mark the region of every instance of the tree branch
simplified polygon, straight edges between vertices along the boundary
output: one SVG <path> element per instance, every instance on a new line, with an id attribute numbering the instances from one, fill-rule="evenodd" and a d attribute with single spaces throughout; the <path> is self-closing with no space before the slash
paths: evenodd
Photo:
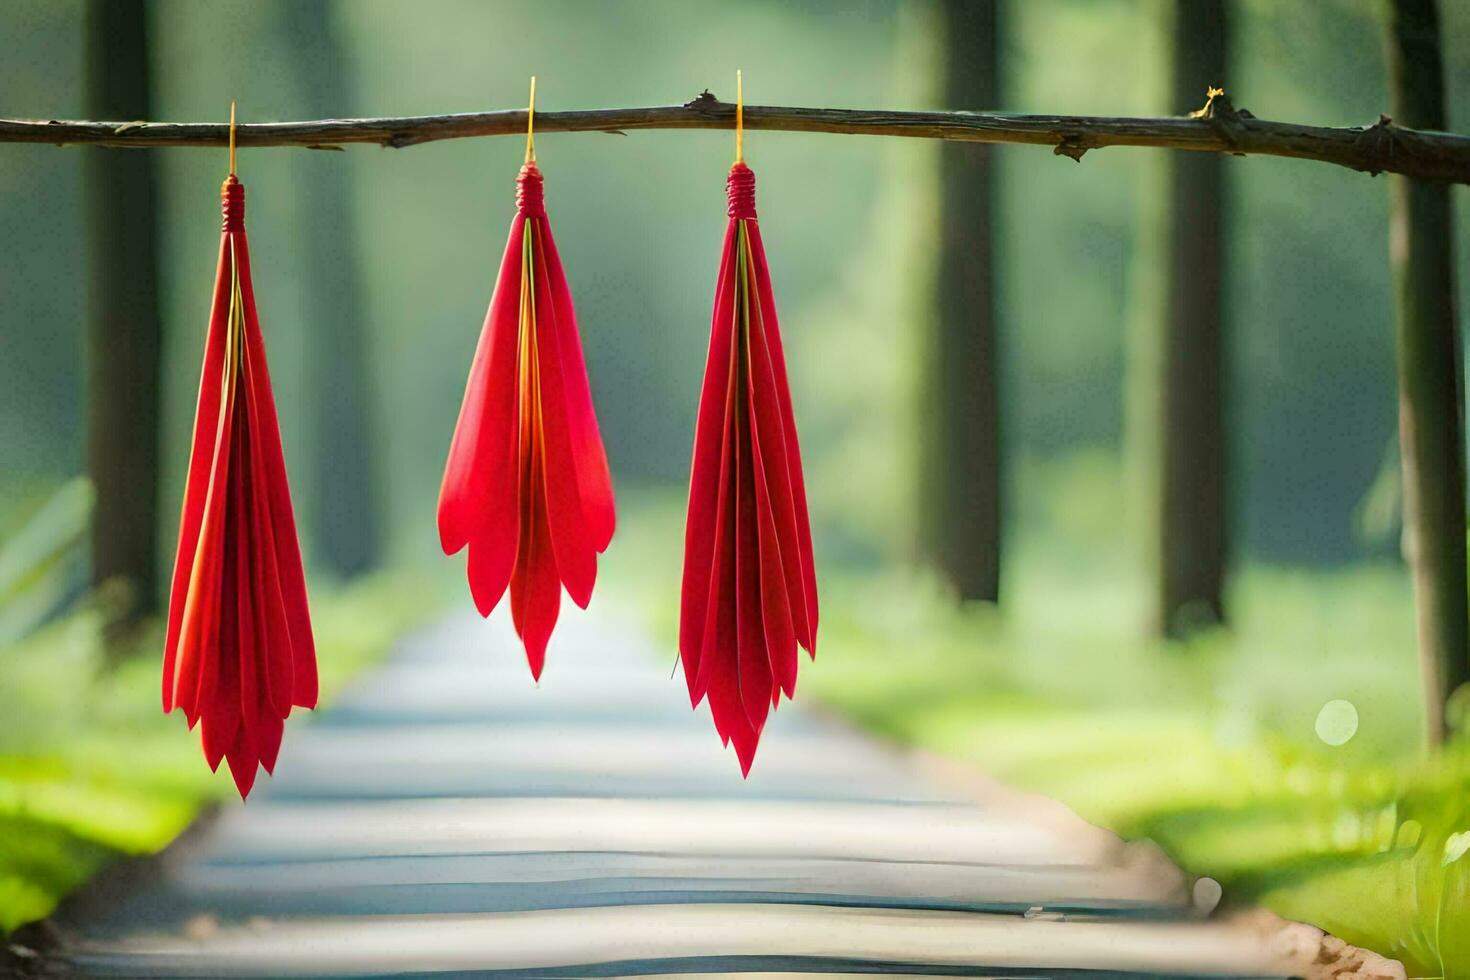
<path id="1" fill-rule="evenodd" d="M 1089 150 L 1111 146 L 1131 146 L 1316 160 L 1372 174 L 1386 172 L 1427 179 L 1470 183 L 1470 136 L 1397 127 L 1385 116 L 1369 128 L 1328 128 L 1259 119 L 1233 107 L 1223 93 L 1213 92 L 1203 109 L 1184 118 L 1133 118 L 957 112 L 928 112 L 745 106 L 744 125 L 750 129 L 868 135 L 1051 146 L 1055 153 L 1079 159 Z M 238 127 L 237 140 L 241 147 L 287 146 L 338 148 L 345 144 L 368 143 L 397 148 L 446 139 L 523 134 L 526 126 L 525 109 L 447 115 L 244 124 Z M 226 123 L 107 122 L 0 119 L 0 142 L 87 144 L 114 147 L 224 147 L 229 139 Z M 685 105 L 536 113 L 537 132 L 623 132 L 646 129 L 733 129 L 734 106 L 705 93 Z"/>

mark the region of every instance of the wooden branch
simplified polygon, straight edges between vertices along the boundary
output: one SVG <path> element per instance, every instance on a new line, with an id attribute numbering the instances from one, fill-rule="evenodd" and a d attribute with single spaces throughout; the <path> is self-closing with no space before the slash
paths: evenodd
<path id="1" fill-rule="evenodd" d="M 745 106 L 744 123 L 748 129 L 869 135 L 1051 146 L 1054 153 L 1078 160 L 1089 150 L 1111 146 L 1153 147 L 1241 155 L 1264 155 L 1321 161 L 1372 174 L 1384 172 L 1470 184 L 1470 136 L 1397 127 L 1385 116 L 1369 128 L 1325 128 L 1259 119 L 1233 107 L 1223 93 L 1213 92 L 1204 108 L 1184 118 L 1127 118 L 958 112 L 929 112 Z M 243 147 L 286 146 L 331 149 L 358 142 L 398 148 L 445 139 L 524 134 L 526 123 L 525 109 L 447 115 L 245 124 L 238 127 L 238 144 Z M 226 123 L 106 122 L 0 119 L 0 142 L 96 145 L 114 147 L 224 147 L 228 136 Z M 623 132 L 645 129 L 733 129 L 735 107 L 707 93 L 682 106 L 537 112 L 537 132 Z"/>

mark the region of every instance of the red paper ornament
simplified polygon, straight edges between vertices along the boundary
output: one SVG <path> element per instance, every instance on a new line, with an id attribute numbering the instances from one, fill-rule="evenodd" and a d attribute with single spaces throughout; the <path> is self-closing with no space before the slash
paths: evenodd
<path id="1" fill-rule="evenodd" d="M 747 776 L 769 711 L 796 690 L 798 644 L 814 655 L 818 613 L 812 546 L 800 454 L 773 294 L 755 209 L 755 177 L 740 153 L 743 109 L 737 102 L 737 160 L 727 179 L 729 217 L 715 297 L 709 350 L 696 427 L 687 520 L 680 623 L 680 654 L 693 706 L 708 696 L 714 723 L 724 743 L 733 744 L 743 773 Z"/>
<path id="2" fill-rule="evenodd" d="M 443 551 L 451 555 L 468 546 L 467 577 L 478 611 L 487 617 L 509 587 L 513 620 L 534 678 L 540 678 L 548 640 L 558 618 L 562 586 L 580 608 L 588 606 L 596 577 L 596 556 L 606 549 L 615 529 L 615 506 L 609 470 L 593 406 L 572 300 L 544 207 L 543 182 L 529 134 L 527 156 L 517 180 L 517 212 L 472 365 L 447 460 L 438 506 L 438 523 Z"/>
<path id="3" fill-rule="evenodd" d="M 249 795 L 259 765 L 273 772 L 286 718 L 294 707 L 314 708 L 317 700 L 317 671 L 305 584 L 274 401 L 252 287 L 244 220 L 244 187 L 235 177 L 232 105 L 230 174 L 222 186 L 223 228 L 171 592 L 162 681 L 163 711 L 182 709 L 191 729 L 199 723 L 205 757 L 213 770 L 226 758 L 241 797 Z"/>

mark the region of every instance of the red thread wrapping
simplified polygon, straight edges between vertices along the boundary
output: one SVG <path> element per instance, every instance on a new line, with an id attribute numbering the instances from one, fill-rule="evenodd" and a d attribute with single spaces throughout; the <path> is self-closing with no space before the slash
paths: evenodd
<path id="1" fill-rule="evenodd" d="M 222 211 L 222 232 L 244 232 L 244 187 L 232 173 L 223 183 L 221 187 Z"/>
<path id="2" fill-rule="evenodd" d="M 545 219 L 546 215 L 544 204 L 544 180 L 539 170 L 534 162 L 528 162 L 522 168 L 517 177 L 517 205 L 518 213 L 525 217 Z"/>
<path id="3" fill-rule="evenodd" d="M 733 219 L 756 219 L 755 198 L 755 174 L 743 161 L 732 166 L 727 179 L 727 215 Z"/>

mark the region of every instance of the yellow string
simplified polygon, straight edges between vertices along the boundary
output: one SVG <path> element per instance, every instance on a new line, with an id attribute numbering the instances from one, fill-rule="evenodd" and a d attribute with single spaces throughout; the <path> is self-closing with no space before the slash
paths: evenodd
<path id="1" fill-rule="evenodd" d="M 736 163 L 743 163 L 743 84 L 741 71 L 737 68 L 736 133 Z"/>
<path id="2" fill-rule="evenodd" d="M 528 110 L 527 143 L 525 162 L 529 164 L 535 162 L 534 135 L 534 117 L 535 107 L 536 77 L 531 75 L 530 84 L 530 97 Z"/>
<path id="3" fill-rule="evenodd" d="M 236 104 L 232 100 L 230 108 L 229 149 L 229 172 L 230 176 L 236 176 Z"/>

